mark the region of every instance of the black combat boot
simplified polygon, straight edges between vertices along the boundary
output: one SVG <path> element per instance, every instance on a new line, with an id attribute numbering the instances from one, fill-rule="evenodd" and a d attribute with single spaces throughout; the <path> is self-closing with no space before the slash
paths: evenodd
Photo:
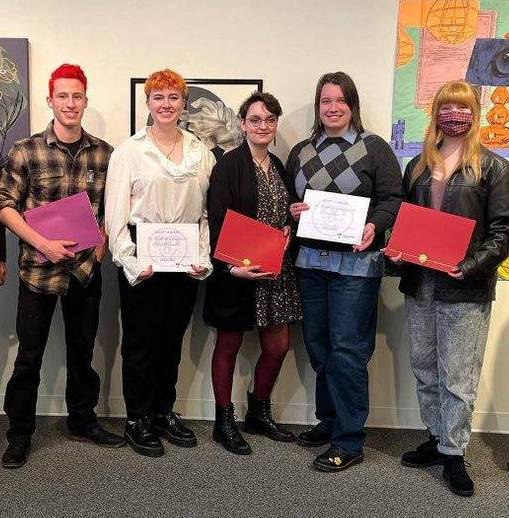
<path id="1" fill-rule="evenodd" d="M 213 439 L 217 442 L 223 445 L 225 449 L 233 453 L 243 455 L 251 454 L 252 451 L 250 446 L 244 439 L 237 426 L 235 421 L 234 408 L 232 403 L 225 406 L 216 405 L 216 416 L 213 434 Z"/>
<path id="2" fill-rule="evenodd" d="M 244 429 L 245 433 L 263 435 L 275 441 L 287 442 L 291 442 L 295 441 L 295 437 L 293 433 L 281 427 L 274 420 L 271 414 L 271 403 L 270 399 L 256 399 L 253 394 L 248 392 L 248 409 L 245 418 Z"/>

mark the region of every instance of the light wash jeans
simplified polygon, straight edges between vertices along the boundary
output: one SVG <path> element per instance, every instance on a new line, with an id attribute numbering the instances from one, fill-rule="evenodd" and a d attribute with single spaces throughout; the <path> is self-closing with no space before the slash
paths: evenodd
<path id="1" fill-rule="evenodd" d="M 439 441 L 438 450 L 445 455 L 463 455 L 470 438 L 472 414 L 475 402 L 489 326 L 492 302 L 480 303 L 451 303 L 434 300 L 434 272 L 426 271 L 419 295 L 415 298 L 406 295 L 405 299 L 411 346 L 411 365 L 417 381 L 417 393 L 423 422 Z"/>

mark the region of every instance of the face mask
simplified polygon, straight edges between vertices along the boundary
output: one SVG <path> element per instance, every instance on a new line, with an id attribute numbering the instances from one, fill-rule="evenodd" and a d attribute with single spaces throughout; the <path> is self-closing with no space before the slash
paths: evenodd
<path id="1" fill-rule="evenodd" d="M 468 132 L 472 124 L 473 114 L 464 112 L 452 111 L 440 113 L 439 112 L 438 117 L 437 125 L 445 135 L 452 137 L 460 136 Z"/>

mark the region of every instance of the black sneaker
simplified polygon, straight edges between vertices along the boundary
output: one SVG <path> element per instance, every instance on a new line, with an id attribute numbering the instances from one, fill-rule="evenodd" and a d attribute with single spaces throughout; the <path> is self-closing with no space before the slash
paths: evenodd
<path id="1" fill-rule="evenodd" d="M 333 446 L 331 446 L 327 451 L 320 455 L 314 460 L 313 465 L 314 468 L 320 471 L 329 472 L 343 471 L 354 465 L 363 461 L 364 457 L 362 453 L 358 455 L 354 455 L 346 453 L 339 449 Z"/>
<path id="2" fill-rule="evenodd" d="M 31 443 L 30 437 L 14 437 L 9 443 L 2 457 L 2 467 L 8 469 L 21 468 L 26 462 L 30 453 Z"/>
<path id="3" fill-rule="evenodd" d="M 464 457 L 460 455 L 446 455 L 444 461 L 443 478 L 447 481 L 449 489 L 454 493 L 461 496 L 469 497 L 473 495 L 474 493 L 475 486 L 466 469 Z"/>
<path id="4" fill-rule="evenodd" d="M 172 411 L 165 414 L 158 414 L 153 417 L 153 429 L 158 435 L 164 437 L 170 442 L 178 446 L 185 447 L 193 447 L 197 445 L 197 439 L 193 431 L 186 426 L 184 424 L 179 415 Z"/>
<path id="5" fill-rule="evenodd" d="M 135 420 L 127 420 L 124 437 L 133 450 L 139 454 L 151 457 L 158 457 L 164 455 L 164 448 L 159 438 L 152 431 L 150 420 L 146 417 Z"/>
<path id="6" fill-rule="evenodd" d="M 80 429 L 69 431 L 69 439 L 81 442 L 90 442 L 103 447 L 116 448 L 125 446 L 126 442 L 125 439 L 102 428 L 98 422 L 94 422 Z"/>
<path id="7" fill-rule="evenodd" d="M 297 436 L 296 441 L 299 445 L 309 447 L 323 446 L 329 443 L 331 438 L 330 433 L 326 426 L 320 422 L 309 430 L 301 433 Z"/>
<path id="8" fill-rule="evenodd" d="M 414 450 L 406 452 L 402 455 L 401 462 L 403 466 L 419 468 L 443 464 L 445 456 L 439 452 L 437 448 L 438 444 L 438 440 L 433 435 L 429 434 L 429 439 Z"/>

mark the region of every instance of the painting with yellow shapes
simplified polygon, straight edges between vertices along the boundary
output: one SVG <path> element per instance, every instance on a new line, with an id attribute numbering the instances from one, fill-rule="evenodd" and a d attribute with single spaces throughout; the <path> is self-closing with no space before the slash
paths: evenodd
<path id="1" fill-rule="evenodd" d="M 403 169 L 409 160 L 421 152 L 423 136 L 429 121 L 430 106 L 435 93 L 442 84 L 450 80 L 465 79 L 480 88 L 482 107 L 481 139 L 484 145 L 503 156 L 509 159 L 509 61 L 509 0 L 400 0 L 399 9 L 391 144 Z M 499 269 L 500 278 L 509 280 L 509 259 Z"/>

